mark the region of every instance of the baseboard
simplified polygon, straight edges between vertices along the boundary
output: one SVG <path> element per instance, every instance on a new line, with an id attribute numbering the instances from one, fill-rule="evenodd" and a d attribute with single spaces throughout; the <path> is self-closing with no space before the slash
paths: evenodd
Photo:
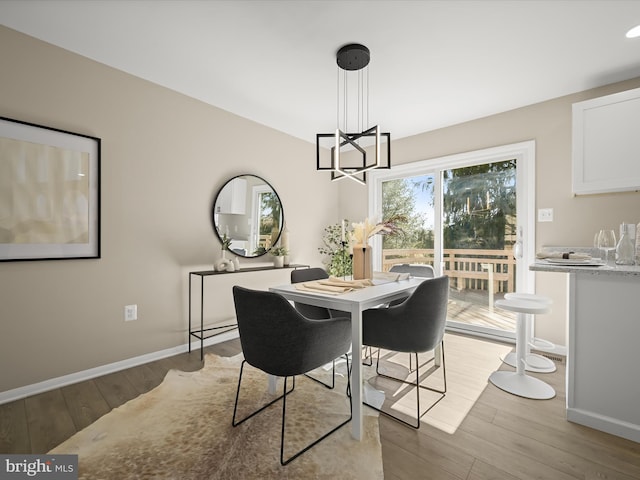
<path id="1" fill-rule="evenodd" d="M 50 379 L 33 384 L 6 391 L 0 393 L 0 405 L 41 393 L 115 372 L 183 353 L 189 351 L 189 344 L 186 343 L 182 345 L 116 362 L 74 373 Z M 203 345 L 208 346 L 227 341 L 238 337 L 237 329 L 204 340 Z M 197 355 L 200 348 L 200 341 L 191 342 L 192 354 Z"/>
<path id="2" fill-rule="evenodd" d="M 614 435 L 636 442 L 640 443 L 640 425 L 633 424 L 609 417 L 579 409 L 571 408 L 567 408 L 567 420 Z"/>
<path id="3" fill-rule="evenodd" d="M 508 336 L 500 336 L 490 332 L 488 328 L 486 332 L 481 330 L 473 330 L 451 326 L 447 326 L 445 331 L 476 337 L 484 338 L 491 340 L 515 345 L 515 338 Z M 567 347 L 563 345 L 558 345 L 552 344 L 552 347 L 538 346 L 530 351 L 544 355 L 554 361 L 565 362 L 567 354 Z"/>

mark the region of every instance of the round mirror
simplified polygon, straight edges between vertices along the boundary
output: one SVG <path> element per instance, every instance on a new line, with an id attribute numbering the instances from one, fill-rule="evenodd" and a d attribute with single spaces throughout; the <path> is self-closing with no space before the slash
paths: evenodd
<path id="1" fill-rule="evenodd" d="M 283 228 L 284 220 L 282 204 L 279 197 L 271 185 L 263 179 L 254 175 L 240 175 L 231 179 L 224 184 L 217 194 L 212 209 L 212 221 L 215 233 L 222 243 L 225 236 L 230 240 L 229 250 L 236 255 L 249 258 L 264 255 L 278 242 Z"/>

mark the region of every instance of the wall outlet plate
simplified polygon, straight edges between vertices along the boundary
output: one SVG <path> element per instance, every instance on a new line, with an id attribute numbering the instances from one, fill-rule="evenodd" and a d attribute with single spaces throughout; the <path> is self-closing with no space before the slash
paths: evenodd
<path id="1" fill-rule="evenodd" d="M 553 220 L 553 208 L 546 208 L 542 209 L 538 209 L 538 222 L 552 222 Z"/>
<path id="2" fill-rule="evenodd" d="M 130 321 L 137 320 L 137 305 L 135 304 L 133 305 L 128 305 L 124 307 L 124 320 L 126 321 Z"/>

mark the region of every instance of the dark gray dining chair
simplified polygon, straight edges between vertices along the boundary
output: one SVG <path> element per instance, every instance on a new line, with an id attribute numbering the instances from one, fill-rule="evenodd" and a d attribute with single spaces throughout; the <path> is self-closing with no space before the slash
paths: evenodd
<path id="1" fill-rule="evenodd" d="M 324 279 L 328 279 L 329 277 L 328 273 L 323 269 L 318 267 L 314 267 L 310 268 L 291 270 L 291 282 L 292 284 Z M 331 311 L 327 308 L 310 305 L 298 302 L 294 302 L 295 308 L 304 316 L 311 319 L 326 319 L 331 317 Z M 343 312 L 338 312 L 343 314 L 334 315 L 336 316 L 345 316 Z"/>
<path id="2" fill-rule="evenodd" d="M 424 264 L 395 264 L 390 268 L 389 272 L 404 273 L 409 273 L 412 277 L 427 278 L 435 278 L 435 271 L 432 265 Z M 368 346 L 368 355 L 365 355 L 365 359 L 363 363 L 368 366 L 372 366 L 372 348 Z M 400 304 L 410 296 L 408 295 L 389 302 L 389 306 L 394 306 Z M 413 371 L 411 354 L 409 357 L 410 365 L 410 371 Z"/>
<path id="3" fill-rule="evenodd" d="M 412 277 L 433 278 L 435 277 L 435 273 L 434 269 L 431 265 L 425 264 L 395 264 L 390 269 L 391 272 L 405 273 L 409 273 Z"/>
<path id="4" fill-rule="evenodd" d="M 348 352 L 351 344 L 351 323 L 349 318 L 343 317 L 315 320 L 304 317 L 282 296 L 273 292 L 259 291 L 233 286 L 233 294 L 240 340 L 244 357 L 240 371 L 232 421 L 234 427 L 253 417 L 278 401 L 282 399 L 282 419 L 280 445 L 280 464 L 286 465 L 336 431 L 351 420 L 351 397 L 348 418 L 317 439 L 286 459 L 284 453 L 287 397 L 295 390 L 295 376 L 306 373 L 325 364 L 342 355 L 347 356 L 347 372 L 349 372 Z M 236 420 L 244 368 L 246 363 L 268 374 L 284 378 L 284 393 L 242 419 Z M 288 390 L 288 378 L 292 378 L 292 387 Z M 347 392 L 349 392 L 348 374 L 347 376 Z"/>
<path id="5" fill-rule="evenodd" d="M 307 318 L 320 320 L 337 317 L 350 317 L 350 313 L 302 303 L 298 302 L 293 302 L 297 311 Z M 325 279 L 329 278 L 329 274 L 322 268 L 316 266 L 311 268 L 293 270 L 291 273 L 291 282 L 292 284 Z M 334 359 L 332 363 L 332 380 L 330 384 L 324 382 L 309 374 L 304 374 L 309 378 L 320 383 L 326 387 L 332 389 L 335 387 L 335 372 L 336 364 Z"/>
<path id="6" fill-rule="evenodd" d="M 386 415 L 415 428 L 420 428 L 420 418 L 443 398 L 446 392 L 446 372 L 444 348 L 444 337 L 449 291 L 449 277 L 444 276 L 424 280 L 405 301 L 400 304 L 383 308 L 370 309 L 363 312 L 363 345 L 398 352 L 406 352 L 416 356 L 415 383 L 407 380 L 393 377 L 380 373 L 379 369 L 380 357 L 379 349 L 375 372 L 381 376 L 416 387 L 416 424 L 412 424 L 393 414 L 369 404 L 366 404 Z M 444 388 L 437 389 L 421 385 L 418 353 L 434 350 L 441 345 L 441 362 Z M 439 398 L 424 412 L 420 413 L 420 388 L 431 390 L 441 394 Z"/>
<path id="7" fill-rule="evenodd" d="M 428 278 L 435 278 L 435 272 L 434 268 L 430 265 L 424 264 L 396 264 L 391 267 L 389 271 L 399 273 L 409 273 L 411 277 Z M 393 301 L 390 304 L 391 306 L 396 305 L 401 303 L 408 298 L 408 294 L 407 296 Z"/>

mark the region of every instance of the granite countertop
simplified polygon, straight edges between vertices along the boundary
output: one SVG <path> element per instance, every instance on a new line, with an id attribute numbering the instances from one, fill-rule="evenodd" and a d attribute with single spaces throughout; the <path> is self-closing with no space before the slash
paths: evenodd
<path id="1" fill-rule="evenodd" d="M 611 259 L 609 265 L 566 265 L 554 264 L 538 259 L 536 262 L 530 265 L 529 269 L 533 271 L 568 273 L 580 273 L 604 275 L 640 277 L 640 265 L 628 266 L 617 265 L 613 267 Z M 548 247 L 543 247 L 543 251 L 578 252 L 591 254 L 594 258 L 594 263 L 600 261 L 598 250 L 590 247 L 572 247 L 550 246 Z"/>
<path id="2" fill-rule="evenodd" d="M 624 266 L 618 265 L 614 267 L 609 265 L 593 266 L 573 266 L 575 265 L 568 266 L 548 263 L 543 260 L 539 260 L 529 266 L 529 269 L 533 271 L 569 273 L 581 273 L 616 276 L 627 276 L 640 277 L 640 266 L 636 265 L 632 266 Z"/>

